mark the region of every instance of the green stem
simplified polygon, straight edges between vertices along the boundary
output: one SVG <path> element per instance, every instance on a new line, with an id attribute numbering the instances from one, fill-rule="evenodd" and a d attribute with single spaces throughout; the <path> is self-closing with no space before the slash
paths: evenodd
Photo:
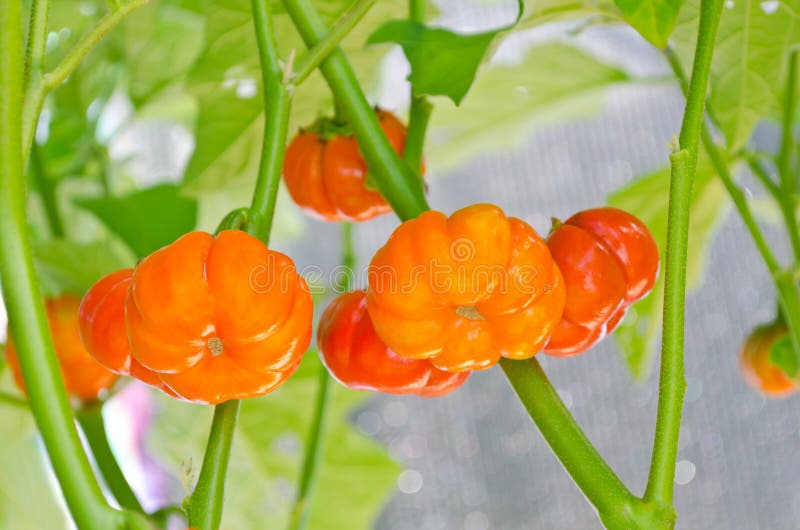
<path id="1" fill-rule="evenodd" d="M 21 158 L 22 147 L 20 107 L 23 87 L 23 60 L 21 27 L 21 2 L 14 0 L 0 0 L 0 120 L 0 256 L 0 282 L 8 313 L 11 333 L 15 337 L 21 369 L 28 393 L 29 403 L 68 507 L 78 527 L 89 530 L 105 530 L 117 528 L 123 519 L 106 502 L 80 443 L 55 355 L 33 264 L 25 207 L 25 185 Z"/>
<path id="2" fill-rule="evenodd" d="M 778 156 L 778 165 L 782 186 L 785 192 L 792 194 L 797 192 L 797 176 L 794 171 L 792 160 L 795 148 L 793 131 L 797 107 L 797 98 L 798 58 L 800 54 L 800 50 L 794 49 L 789 53 L 787 80 L 784 97 L 781 145 Z"/>
<path id="3" fill-rule="evenodd" d="M 0 392 L 0 403 L 22 409 L 27 410 L 29 409 L 28 402 L 24 399 L 20 397 L 4 392 Z"/>
<path id="4" fill-rule="evenodd" d="M 374 179 L 381 193 L 391 205 L 400 218 L 406 219 L 415 217 L 428 208 L 421 180 L 415 171 L 399 158 L 383 133 L 373 109 L 368 102 L 343 52 L 337 48 L 320 64 L 320 69 L 334 95 L 346 113 L 349 122 L 352 126 L 361 151 L 368 165 L 370 174 Z M 283 0 L 286 9 L 307 46 L 311 48 L 323 39 L 328 32 L 328 28 L 310 0 Z"/>
<path id="5" fill-rule="evenodd" d="M 680 137 L 680 150 L 671 155 L 672 170 L 670 186 L 665 274 L 664 309 L 658 407 L 651 465 L 644 500 L 671 505 L 673 498 L 673 485 L 683 403 L 686 385 L 684 371 L 684 335 L 686 267 L 693 180 L 695 176 L 709 75 L 722 7 L 722 0 L 702 0 L 697 44 Z"/>
<path id="6" fill-rule="evenodd" d="M 764 187 L 778 202 L 780 193 L 780 189 L 771 178 L 768 171 L 757 157 L 753 156 L 748 156 L 747 159 L 748 166 L 750 167 L 751 171 L 761 183 Z"/>
<path id="7" fill-rule="evenodd" d="M 410 102 L 408 132 L 403 153 L 403 158 L 413 170 L 420 172 L 421 168 L 426 132 L 433 106 L 425 96 L 418 96 L 414 94 L 413 85 L 410 89 Z M 409 19 L 424 24 L 427 18 L 427 0 L 409 0 Z"/>
<path id="8" fill-rule="evenodd" d="M 323 444 L 324 439 L 330 400 L 330 385 L 331 379 L 325 366 L 321 364 L 319 373 L 317 398 L 312 421 L 305 450 L 304 460 L 293 509 L 290 515 L 288 530 L 303 530 L 307 527 L 315 481 L 322 460 Z M 338 292 L 345 292 L 352 288 L 353 278 L 352 272 L 355 262 L 355 255 L 352 236 L 353 224 L 345 221 L 342 225 L 342 264 L 345 274 L 337 288 Z"/>
<path id="9" fill-rule="evenodd" d="M 124 508 L 144 514 L 144 511 L 136 496 L 126 479 L 109 444 L 102 412 L 102 404 L 98 403 L 90 405 L 76 412 L 76 418 L 82 430 L 94 456 L 95 461 L 109 490 L 120 505 Z"/>
<path id="10" fill-rule="evenodd" d="M 62 221 L 59 213 L 55 188 L 55 184 L 46 174 L 44 165 L 39 148 L 34 144 L 32 148 L 31 157 L 31 171 L 44 208 L 51 234 L 56 238 L 60 238 L 64 237 L 64 230 Z"/>
<path id="11" fill-rule="evenodd" d="M 800 52 L 796 49 L 789 53 L 789 60 L 786 91 L 785 91 L 781 146 L 778 155 L 778 167 L 782 192 L 776 198 L 783 214 L 794 255 L 795 262 L 800 262 L 800 232 L 796 212 L 795 198 L 797 194 L 797 176 L 796 169 L 792 163 L 795 152 L 795 145 L 793 133 L 797 106 L 797 97 L 798 59 Z"/>
<path id="12" fill-rule="evenodd" d="M 48 93 L 63 83 L 92 49 L 131 12 L 146 4 L 150 0 L 130 0 L 123 3 L 117 4 L 116 8 L 108 13 L 87 33 L 73 47 L 52 72 L 43 75 L 40 82 L 33 83 L 29 88 L 23 103 L 22 116 L 23 146 L 22 153 L 23 160 L 27 161 L 33 140 L 38 119 L 45 97 Z"/>
<path id="13" fill-rule="evenodd" d="M 200 474 L 195 488 L 188 503 L 188 525 L 195 530 L 218 530 L 221 522 L 223 506 L 225 482 L 233 438 L 238 418 L 241 402 L 237 400 L 232 400 L 215 406 L 214 414 Z"/>
<path id="14" fill-rule="evenodd" d="M 425 96 L 412 96 L 409 112 L 409 123 L 407 136 L 403 154 L 403 158 L 407 163 L 411 167 L 420 172 L 421 170 L 426 132 L 433 106 Z"/>
<path id="15" fill-rule="evenodd" d="M 294 74 L 291 78 L 291 84 L 295 86 L 299 85 L 336 49 L 343 38 L 347 36 L 366 14 L 377 0 L 357 0 L 355 4 L 351 7 L 321 40 L 309 50 L 305 57 L 298 63 Z"/>
<path id="16" fill-rule="evenodd" d="M 265 0 L 253 0 L 252 5 L 255 31 L 259 50 L 265 109 L 265 128 L 257 181 L 249 214 L 243 218 L 241 212 L 232 212 L 229 222 L 239 222 L 248 217 L 250 230 L 268 245 L 281 173 L 288 126 L 290 103 L 289 93 L 283 81 L 270 8 Z M 189 525 L 196 530 L 217 530 L 221 522 L 225 480 L 232 442 L 241 402 L 235 400 L 216 405 L 203 463 L 197 485 L 189 503 Z"/>
<path id="17" fill-rule="evenodd" d="M 324 365 L 320 365 L 319 369 L 317 397 L 312 421 L 305 450 L 303 465 L 293 509 L 290 515 L 288 530 L 302 530 L 307 529 L 314 486 L 322 459 L 323 448 L 330 398 L 330 383 L 331 379 Z"/>
<path id="18" fill-rule="evenodd" d="M 643 510 L 640 501 L 626 487 L 597 451 L 580 428 L 560 398 L 536 359 L 528 361 L 515 361 L 501 358 L 500 365 L 519 398 L 544 437 L 580 489 L 597 509 L 600 517 L 608 528 L 642 528 L 641 523 L 636 523 L 648 510 Z"/>
<path id="19" fill-rule="evenodd" d="M 283 74 L 277 50 L 271 12 L 266 0 L 252 0 L 255 29 L 258 45 L 261 68 L 265 110 L 265 123 L 261 156 L 256 187 L 250 208 L 257 213 L 253 229 L 254 234 L 268 244 L 272 224 L 281 175 L 287 136 L 291 102 L 289 91 L 283 81 Z"/>

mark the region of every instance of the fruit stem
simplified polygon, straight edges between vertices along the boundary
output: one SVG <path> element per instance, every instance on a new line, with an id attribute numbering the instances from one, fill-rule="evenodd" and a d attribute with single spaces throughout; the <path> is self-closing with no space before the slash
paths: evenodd
<path id="1" fill-rule="evenodd" d="M 403 155 L 404 159 L 412 169 L 419 172 L 421 168 L 426 132 L 433 106 L 431 102 L 424 96 L 414 94 L 413 84 L 410 88 L 410 102 L 408 129 Z M 409 0 L 409 19 L 418 23 L 425 24 L 427 17 L 427 0 Z"/>
<path id="2" fill-rule="evenodd" d="M 672 168 L 670 186 L 666 254 L 662 345 L 657 416 L 650 470 L 644 500 L 665 505 L 672 505 L 674 478 L 682 411 L 686 385 L 684 371 L 684 336 L 686 269 L 692 190 L 697 164 L 699 144 L 704 117 L 705 100 L 711 64 L 722 8 L 722 0 L 702 0 L 697 42 L 691 78 L 686 98 L 686 105 L 679 140 L 679 150 L 670 156 Z"/>

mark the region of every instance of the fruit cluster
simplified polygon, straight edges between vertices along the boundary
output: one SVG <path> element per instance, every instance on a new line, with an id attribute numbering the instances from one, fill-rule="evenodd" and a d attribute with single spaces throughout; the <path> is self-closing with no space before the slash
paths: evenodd
<path id="1" fill-rule="evenodd" d="M 471 371 L 490 368 L 502 358 L 527 360 L 541 351 L 554 356 L 578 355 L 592 347 L 619 324 L 629 306 L 651 291 L 659 271 L 658 247 L 642 221 L 614 207 L 586 210 L 555 226 L 546 241 L 531 226 L 490 204 L 474 204 L 449 215 L 430 210 L 398 226 L 370 263 L 367 290 L 345 293 L 331 303 L 322 316 L 317 337 L 322 360 L 336 379 L 350 388 L 432 397 L 443 395 L 463 385 Z M 134 269 L 122 269 L 100 279 L 81 301 L 67 299 L 48 302 L 48 311 L 69 392 L 86 399 L 95 398 L 112 384 L 117 374 L 134 377 L 179 399 L 208 404 L 263 395 L 280 386 L 298 366 L 311 339 L 313 306 L 310 291 L 291 260 L 242 230 L 224 230 L 217 235 L 194 231 L 141 260 Z M 325 221 L 365 220 L 391 210 L 378 192 L 370 189 L 366 165 L 352 136 L 340 133 L 333 122 L 323 121 L 296 136 L 287 149 L 283 178 L 293 198 L 308 213 Z M 398 154 L 402 151 L 407 131 L 391 113 L 377 111 L 383 130 Z M 7 350 L 18 375 L 13 343 Z"/>

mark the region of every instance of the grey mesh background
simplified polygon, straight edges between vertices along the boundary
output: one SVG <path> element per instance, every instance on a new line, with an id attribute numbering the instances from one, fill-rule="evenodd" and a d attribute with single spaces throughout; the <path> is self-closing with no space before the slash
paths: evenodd
<path id="1" fill-rule="evenodd" d="M 686 374 L 688 383 L 676 481 L 678 529 L 800 529 L 800 421 L 797 397 L 782 401 L 766 400 L 745 386 L 737 370 L 737 352 L 751 328 L 774 317 L 774 289 L 738 216 L 729 214 L 710 249 L 710 275 L 688 299 L 686 335 Z M 473 375 L 462 390 L 438 400 L 385 396 L 376 397 L 352 416 L 360 430 L 380 440 L 407 469 L 398 480 L 397 491 L 375 525 L 379 530 L 568 530 L 601 528 L 596 516 L 528 418 L 498 368 Z M 436 176 L 430 181 L 430 204 L 446 213 L 473 202 L 490 201 L 546 230 L 545 219 L 601 204 L 607 195 L 634 177 L 666 165 L 669 141 L 679 129 L 683 100 L 675 85 L 663 83 L 612 90 L 601 115 L 540 130 L 520 147 L 507 152 L 481 156 L 454 171 Z M 642 493 L 646 480 L 657 403 L 656 372 L 644 384 L 632 384 L 612 339 L 574 359 L 542 359 L 546 371 L 593 442 L 635 493 Z M 572 41 L 640 76 L 667 74 L 662 58 L 628 30 L 591 28 Z M 312 245 L 306 240 L 287 247 L 300 263 L 335 267 L 339 250 L 338 227 L 315 222 Z M 442 21 L 472 29 L 508 21 L 508 9 L 460 5 L 444 5 Z M 356 227 L 359 261 L 364 264 L 397 223 L 392 215 Z M 779 234 L 768 233 L 781 255 L 786 251 Z M 761 130 L 757 138 L 770 144 L 775 134 Z"/>

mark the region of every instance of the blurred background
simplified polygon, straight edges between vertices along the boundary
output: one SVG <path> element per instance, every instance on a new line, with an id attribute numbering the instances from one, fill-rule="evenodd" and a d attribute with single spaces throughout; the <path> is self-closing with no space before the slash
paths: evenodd
<path id="1" fill-rule="evenodd" d="M 433 208 L 448 212 L 476 202 L 493 202 L 546 235 L 551 219 L 610 202 L 640 214 L 663 239 L 669 145 L 679 128 L 684 101 L 664 57 L 630 28 L 581 20 L 546 24 L 514 34 L 501 42 L 485 77 L 480 78 L 472 92 L 486 96 L 508 69 L 521 77 L 501 101 L 469 96 L 460 110 L 445 102 L 435 110 L 428 157 L 429 201 Z M 363 517 L 380 530 L 565 530 L 601 528 L 595 514 L 538 433 L 498 368 L 475 373 L 460 391 L 439 399 L 365 395 L 343 398 L 332 423 L 343 419 L 380 446 L 356 444 L 362 452 L 330 457 L 337 465 L 321 481 L 319 502 L 329 516 L 338 509 L 331 487 L 337 484 L 358 504 L 362 490 L 373 489 L 370 505 Z M 768 400 L 745 385 L 737 366 L 740 347 L 752 328 L 775 317 L 775 297 L 770 278 L 738 216 L 730 214 L 726 196 L 711 174 L 698 176 L 691 272 L 695 287 L 688 299 L 686 326 L 686 375 L 688 384 L 676 474 L 678 529 L 796 529 L 800 518 L 800 461 L 796 456 L 800 433 L 797 399 Z M 556 389 L 602 455 L 637 495 L 644 489 L 651 450 L 657 400 L 657 364 L 659 292 L 655 292 L 628 316 L 618 335 L 575 359 L 539 358 Z M 181 500 L 182 486 L 200 455 L 209 412 L 198 406 L 194 416 L 165 399 L 131 386 L 105 411 L 114 443 L 139 490 L 148 494 L 154 506 L 165 500 Z M 254 406 L 237 438 L 234 457 L 267 449 L 269 456 L 233 465 L 232 505 L 225 508 L 227 529 L 259 528 L 256 515 L 228 519 L 228 514 L 251 502 L 250 512 L 278 512 L 293 496 L 292 478 L 302 454 L 303 438 L 292 431 L 257 434 L 260 422 L 302 427 L 313 403 L 313 379 L 301 373 L 304 403 L 308 409 L 287 411 L 268 399 Z M 180 119 L 141 118 L 125 93 L 113 92 L 98 121 L 98 135 L 107 134 L 108 152 L 122 190 L 181 180 L 187 168 L 201 182 L 209 173 L 196 169 L 195 138 Z M 340 261 L 340 227 L 308 219 L 282 194 L 273 246 L 293 257 L 299 266 L 331 271 Z M 516 2 L 481 3 L 446 0 L 439 3 L 435 23 L 468 33 L 509 24 L 516 16 Z M 402 113 L 407 104 L 407 66 L 400 50 L 386 47 L 372 95 L 379 105 Z M 198 226 L 209 230 L 232 204 L 243 203 L 252 181 L 236 180 L 224 194 L 208 187 L 200 196 Z M 358 266 L 363 267 L 398 223 L 392 214 L 355 226 Z M 775 212 L 763 203 L 749 174 L 738 171 L 780 257 L 787 256 L 786 246 L 772 226 Z M 28 421 L 0 410 L 0 427 L 26 426 L 14 440 L 31 455 L 40 451 Z M 13 462 L 0 456 L 0 486 L 11 479 L 41 473 L 41 464 Z M 41 486 L 32 478 L 16 492 L 0 487 L 6 510 L 20 509 L 22 493 Z M 236 94 L 247 100 L 258 90 L 247 75 L 234 73 Z M 757 129 L 755 143 L 773 150 L 778 135 L 769 124 Z M 53 515 L 47 524 L 28 521 L 12 528 L 69 528 L 63 517 Z M 567 70 L 582 70 L 584 56 L 593 58 L 580 85 L 569 80 Z M 339 529 L 320 512 L 311 529 Z M 86 184 L 63 185 L 64 194 L 84 194 Z M 336 429 L 328 447 L 352 443 Z M 469 130 L 470 120 L 492 124 L 483 131 Z M 568 45 L 572 53 L 533 57 Z M 215 171 L 246 171 L 245 162 Z M 382 470 L 379 477 L 361 470 L 364 466 Z M 235 483 L 259 475 L 253 486 Z"/>

